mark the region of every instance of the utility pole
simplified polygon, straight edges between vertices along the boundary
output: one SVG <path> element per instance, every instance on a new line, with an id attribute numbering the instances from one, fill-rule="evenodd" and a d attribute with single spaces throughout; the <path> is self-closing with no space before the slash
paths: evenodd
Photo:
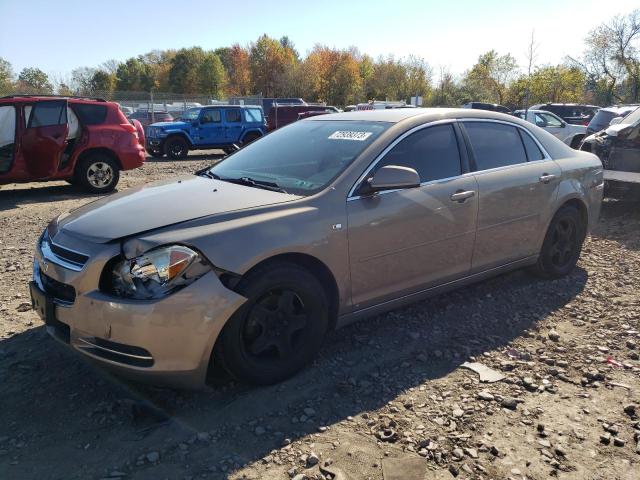
<path id="1" fill-rule="evenodd" d="M 537 47 L 534 35 L 536 30 L 532 30 L 531 35 L 531 40 L 527 52 L 528 67 L 527 74 L 527 83 L 525 95 L 525 119 L 527 118 L 530 99 L 531 76 L 533 67 L 536 59 L 536 55 Z"/>

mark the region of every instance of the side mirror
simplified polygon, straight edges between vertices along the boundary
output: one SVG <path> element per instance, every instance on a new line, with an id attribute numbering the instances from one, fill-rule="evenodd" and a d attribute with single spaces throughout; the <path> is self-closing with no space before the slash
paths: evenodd
<path id="1" fill-rule="evenodd" d="M 610 121 L 609 126 L 612 126 L 621 123 L 621 122 L 623 119 L 623 117 L 615 117 Z"/>
<path id="2" fill-rule="evenodd" d="M 561 123 L 561 128 L 565 128 L 567 125 L 567 123 L 563 121 Z"/>
<path id="3" fill-rule="evenodd" d="M 418 187 L 420 184 L 420 178 L 418 174 L 414 169 L 407 167 L 392 165 L 387 165 L 379 169 L 373 176 L 366 180 L 361 189 L 366 194 L 386 190 L 404 189 Z"/>

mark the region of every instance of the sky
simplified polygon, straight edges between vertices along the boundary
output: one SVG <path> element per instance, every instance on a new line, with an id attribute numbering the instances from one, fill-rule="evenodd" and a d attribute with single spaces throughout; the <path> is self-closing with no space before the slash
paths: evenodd
<path id="1" fill-rule="evenodd" d="M 500 54 L 511 53 L 524 68 L 532 29 L 535 33 L 538 65 L 559 63 L 566 55 L 579 56 L 584 48 L 583 40 L 590 30 L 617 14 L 625 14 L 640 6 L 637 0 L 617 0 L 611 3 L 600 0 L 454 0 L 392 0 L 323 0 L 319 2 L 304 0 L 235 1 L 203 0 L 101 0 L 0 0 L 0 56 L 12 63 L 16 75 L 24 67 L 38 67 L 61 80 L 75 68 L 82 66 L 95 67 L 110 59 L 123 60 L 152 50 L 198 46 L 209 50 L 237 43 L 247 45 L 264 33 L 277 39 L 287 34 L 303 57 L 317 43 L 339 48 L 354 46 L 373 57 L 390 54 L 400 57 L 411 55 L 422 57 L 438 72 L 442 66 L 455 74 L 460 74 L 473 65 L 481 53 L 495 48 Z"/>

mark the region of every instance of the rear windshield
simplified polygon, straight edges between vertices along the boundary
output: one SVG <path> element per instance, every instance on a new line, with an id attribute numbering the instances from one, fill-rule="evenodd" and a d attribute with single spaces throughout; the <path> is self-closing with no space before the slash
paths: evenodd
<path id="1" fill-rule="evenodd" d="M 384 122 L 334 121 L 300 121 L 275 131 L 231 155 L 209 170 L 223 179 L 237 179 L 246 177 L 260 181 L 274 183 L 289 193 L 300 195 L 307 195 L 320 191 L 342 172 L 349 164 L 391 124 Z"/>
<path id="2" fill-rule="evenodd" d="M 96 125 L 104 123 L 107 115 L 107 105 L 79 104 L 72 104 L 71 106 L 82 124 L 87 125 Z"/>
<path id="3" fill-rule="evenodd" d="M 588 126 L 589 129 L 595 131 L 599 131 L 607 127 L 612 119 L 618 115 L 611 111 L 599 110 L 590 122 Z"/>

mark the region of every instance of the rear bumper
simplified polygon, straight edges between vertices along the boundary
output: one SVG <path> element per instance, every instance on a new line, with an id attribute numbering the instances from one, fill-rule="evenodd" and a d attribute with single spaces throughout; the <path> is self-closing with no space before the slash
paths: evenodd
<path id="1" fill-rule="evenodd" d="M 122 168 L 122 170 L 129 170 L 134 169 L 140 167 L 144 164 L 146 158 L 146 154 L 143 146 L 138 144 L 135 148 L 130 151 L 124 152 L 119 152 L 119 157 Z"/>
<path id="2" fill-rule="evenodd" d="M 187 287 L 160 300 L 138 301 L 114 297 L 97 290 L 84 290 L 88 282 L 87 276 L 96 276 L 96 269 L 88 262 L 83 271 L 74 272 L 48 261 L 46 275 L 75 288 L 76 296 L 72 303 L 55 301 L 53 318 L 47 319 L 47 331 L 55 338 L 96 363 L 119 374 L 136 380 L 182 388 L 201 388 L 205 382 L 213 345 L 226 322 L 246 299 L 225 287 L 212 271 Z M 34 281 L 41 290 L 48 294 L 41 279 L 43 264 L 42 254 L 37 248 L 34 263 Z"/>

